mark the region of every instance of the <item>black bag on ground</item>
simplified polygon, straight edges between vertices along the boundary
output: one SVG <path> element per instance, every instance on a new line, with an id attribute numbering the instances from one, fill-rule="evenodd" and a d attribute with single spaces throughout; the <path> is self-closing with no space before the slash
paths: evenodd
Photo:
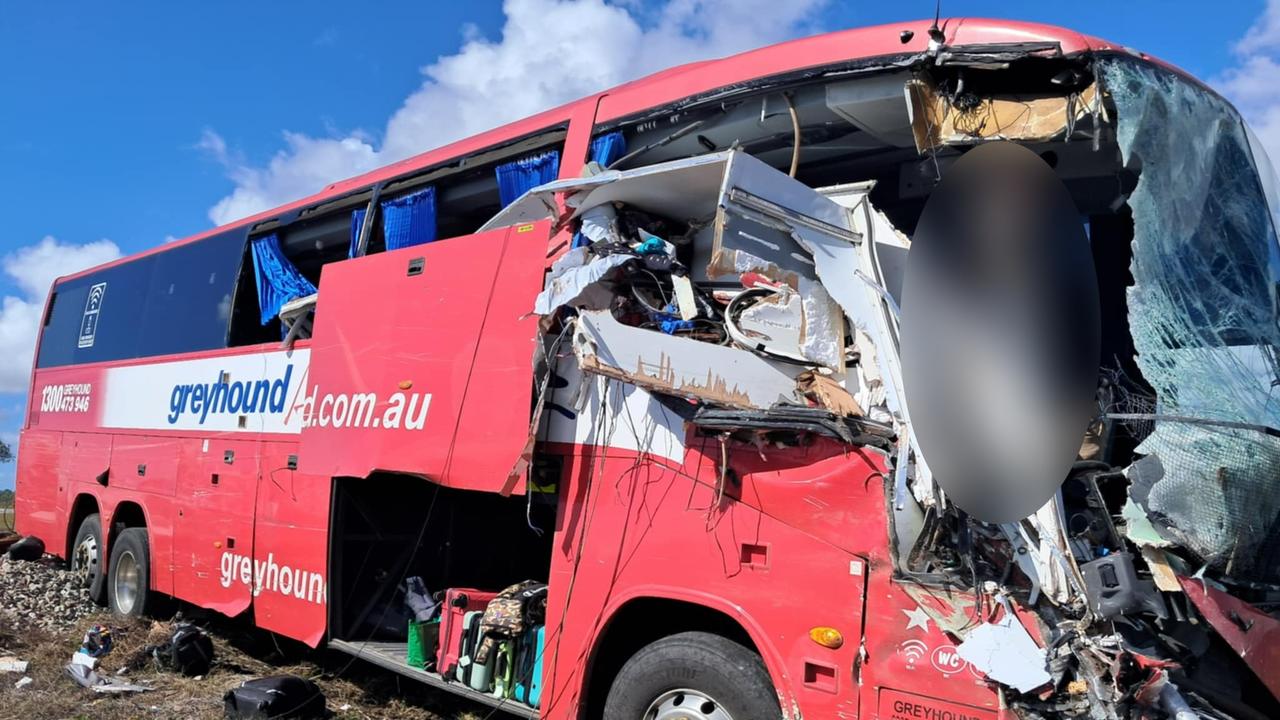
<path id="1" fill-rule="evenodd" d="M 154 648 L 151 653 L 161 668 L 177 672 L 187 676 L 205 675 L 209 672 L 214 656 L 213 641 L 199 628 L 189 623 L 175 624 L 168 641 Z"/>
<path id="2" fill-rule="evenodd" d="M 8 550 L 8 554 L 11 559 L 17 560 L 30 561 L 39 560 L 43 555 L 45 550 L 45 546 L 42 540 L 34 536 L 28 536 L 10 545 Z"/>
<path id="3" fill-rule="evenodd" d="M 283 675 L 245 681 L 240 686 L 227 691 L 224 696 L 225 717 L 231 720 L 256 720 L 270 718 L 282 718 L 294 720 L 305 720 L 325 717 L 327 711 L 324 695 L 316 684 L 309 680 L 297 676 Z"/>

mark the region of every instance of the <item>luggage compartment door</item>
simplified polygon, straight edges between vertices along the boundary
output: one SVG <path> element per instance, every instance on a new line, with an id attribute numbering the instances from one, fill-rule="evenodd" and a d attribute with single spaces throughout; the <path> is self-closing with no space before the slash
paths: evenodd
<path id="1" fill-rule="evenodd" d="M 535 296 L 541 290 L 551 225 L 544 221 L 440 241 L 325 266 L 321 277 L 306 396 L 297 402 L 304 420 L 297 470 L 314 475 L 364 477 L 377 470 L 420 474 L 446 486 L 495 492 L 501 489 L 528 436 L 532 390 L 532 360 L 537 334 L 537 317 L 531 314 Z"/>

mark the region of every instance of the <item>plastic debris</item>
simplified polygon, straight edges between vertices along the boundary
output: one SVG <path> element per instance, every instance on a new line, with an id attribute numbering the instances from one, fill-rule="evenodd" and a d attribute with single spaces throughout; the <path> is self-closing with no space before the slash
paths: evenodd
<path id="1" fill-rule="evenodd" d="M 1021 692 L 1028 692 L 1051 682 L 1051 677 L 1046 669 L 1046 651 L 1038 646 L 1012 613 L 1007 612 L 998 623 L 984 623 L 970 633 L 957 648 L 958 655 L 994 681 L 1007 685 Z"/>

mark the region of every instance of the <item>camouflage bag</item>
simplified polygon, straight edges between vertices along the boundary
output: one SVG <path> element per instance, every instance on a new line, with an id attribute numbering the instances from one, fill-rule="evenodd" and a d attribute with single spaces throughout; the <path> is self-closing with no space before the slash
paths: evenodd
<path id="1" fill-rule="evenodd" d="M 490 654 L 499 640 L 519 637 L 525 629 L 545 622 L 547 585 L 536 581 L 524 581 L 508 587 L 501 592 L 487 605 L 480 622 L 481 643 L 475 654 L 474 661 L 479 664 L 487 662 Z"/>

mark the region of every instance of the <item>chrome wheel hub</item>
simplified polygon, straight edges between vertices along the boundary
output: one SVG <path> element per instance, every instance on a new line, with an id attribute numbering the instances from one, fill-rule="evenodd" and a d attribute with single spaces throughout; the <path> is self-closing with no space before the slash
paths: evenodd
<path id="1" fill-rule="evenodd" d="M 82 539 L 80 543 L 75 547 L 72 558 L 71 571 L 80 581 L 82 585 L 87 587 L 90 583 L 91 576 L 99 570 L 99 547 L 96 539 L 91 535 Z"/>
<path id="2" fill-rule="evenodd" d="M 734 720 L 729 712 L 711 697 L 702 692 L 688 689 L 678 689 L 665 692 L 653 701 L 643 716 L 643 720 Z"/>
<path id="3" fill-rule="evenodd" d="M 114 573 L 114 590 L 117 610 L 126 615 L 131 612 L 141 592 L 139 585 L 140 578 L 137 560 L 132 552 L 126 551 L 117 558 Z"/>

